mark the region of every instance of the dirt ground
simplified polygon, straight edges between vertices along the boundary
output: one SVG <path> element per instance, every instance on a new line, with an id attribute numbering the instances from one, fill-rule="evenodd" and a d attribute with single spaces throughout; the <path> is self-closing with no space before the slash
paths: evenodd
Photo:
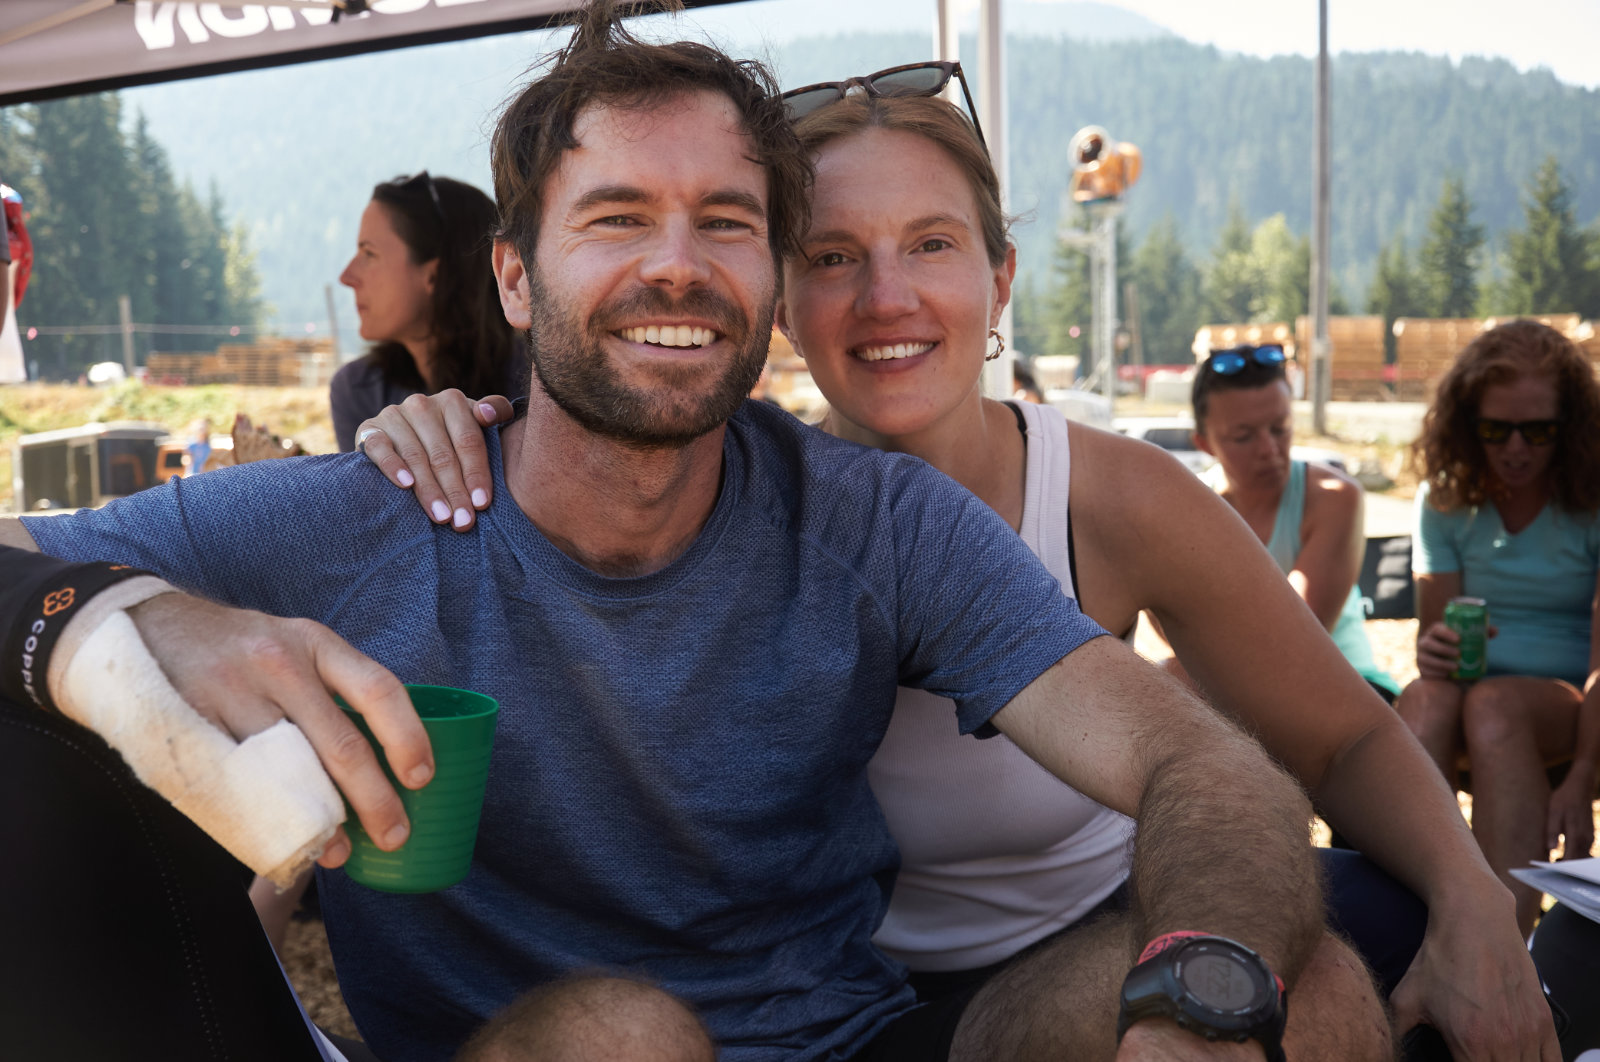
<path id="1" fill-rule="evenodd" d="M 303 921 L 297 918 L 290 925 L 282 958 L 283 965 L 310 1018 L 325 1031 L 348 1037 L 360 1037 L 350 1016 L 337 983 L 332 959 L 322 921 L 314 918 Z"/>

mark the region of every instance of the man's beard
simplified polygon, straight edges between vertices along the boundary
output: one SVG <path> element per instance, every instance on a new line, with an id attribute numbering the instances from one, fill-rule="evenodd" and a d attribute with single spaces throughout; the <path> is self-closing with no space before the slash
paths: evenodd
<path id="1" fill-rule="evenodd" d="M 676 301 L 656 287 L 643 286 L 600 305 L 587 321 L 564 311 L 536 270 L 529 273 L 531 323 L 527 338 L 536 380 L 559 408 L 592 433 L 641 447 L 661 449 L 680 448 L 723 425 L 756 384 L 766 359 L 775 307 L 768 297 L 761 319 L 751 322 L 729 299 L 706 288 L 696 288 Z M 735 352 L 720 369 L 702 364 L 662 365 L 648 388 L 625 385 L 602 345 L 603 338 L 631 321 L 662 317 L 690 317 L 708 321 Z"/>

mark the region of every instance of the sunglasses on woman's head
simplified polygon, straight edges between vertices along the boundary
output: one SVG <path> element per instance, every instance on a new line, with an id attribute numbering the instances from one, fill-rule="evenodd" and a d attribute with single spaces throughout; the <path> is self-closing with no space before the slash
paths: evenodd
<path id="1" fill-rule="evenodd" d="M 781 96 L 791 121 L 795 121 L 847 96 L 852 88 L 858 88 L 870 97 L 931 97 L 940 94 L 953 76 L 959 81 L 975 131 L 981 144 L 986 145 L 971 94 L 959 61 L 929 61 L 890 68 L 866 75 L 839 81 L 817 83 L 784 92 Z"/>
<path id="2" fill-rule="evenodd" d="M 442 223 L 446 220 L 439 194 L 435 182 L 427 170 L 424 170 L 401 183 L 401 187 L 406 188 L 420 184 L 425 188 L 430 197 L 436 215 Z"/>
<path id="3" fill-rule="evenodd" d="M 1287 359 L 1282 345 L 1269 344 L 1265 345 L 1243 345 L 1220 350 L 1212 350 L 1203 368 L 1221 375 L 1230 376 L 1239 373 L 1250 363 L 1265 366 L 1282 365 Z"/>
<path id="4" fill-rule="evenodd" d="M 1561 421 L 1555 419 L 1522 421 L 1516 422 L 1479 417 L 1475 425 L 1476 434 L 1482 442 L 1496 445 L 1508 442 L 1513 432 L 1519 433 L 1529 446 L 1545 446 L 1556 442 Z"/>

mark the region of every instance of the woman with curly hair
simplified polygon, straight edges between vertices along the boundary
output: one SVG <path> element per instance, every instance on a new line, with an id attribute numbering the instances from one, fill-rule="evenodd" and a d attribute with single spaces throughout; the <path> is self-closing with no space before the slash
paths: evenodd
<path id="1" fill-rule="evenodd" d="M 1454 782 L 1463 750 L 1470 765 L 1474 798 L 1473 831 L 1489 863 L 1516 895 L 1519 924 L 1526 935 L 1537 917 L 1539 894 L 1509 876 L 1508 870 L 1548 856 L 1564 836 L 1566 858 L 1587 856 L 1593 840 L 1592 808 L 1600 746 L 1600 624 L 1595 623 L 1600 562 L 1600 392 L 1590 363 L 1572 342 L 1545 324 L 1519 319 L 1489 330 L 1470 343 L 1441 381 L 1412 453 L 1425 479 L 1418 496 L 1415 562 L 1419 627 L 1417 662 L 1420 677 L 1404 690 L 1397 708 L 1448 779 Z M 1445 605 L 1458 594 L 1486 599 L 1492 624 L 1485 678 L 1468 682 L 1450 678 L 1459 656 L 1459 636 L 1442 622 Z M 1553 792 L 1545 768 L 1569 760 L 1572 765 Z"/>

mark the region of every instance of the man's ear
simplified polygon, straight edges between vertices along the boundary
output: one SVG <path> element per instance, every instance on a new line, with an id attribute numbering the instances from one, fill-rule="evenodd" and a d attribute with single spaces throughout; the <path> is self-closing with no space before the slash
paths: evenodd
<path id="1" fill-rule="evenodd" d="M 779 330 L 788 341 L 798 356 L 804 359 L 804 354 L 798 345 L 791 326 L 787 318 L 786 300 L 781 297 L 776 301 L 774 321 Z"/>
<path id="2" fill-rule="evenodd" d="M 529 279 L 515 247 L 506 241 L 495 241 L 492 253 L 492 264 L 498 284 L 501 304 L 507 322 L 517 331 L 525 331 L 531 327 Z"/>
<path id="3" fill-rule="evenodd" d="M 1198 428 L 1191 432 L 1192 440 L 1197 449 L 1213 457 L 1217 456 L 1214 448 L 1204 434 Z"/>

